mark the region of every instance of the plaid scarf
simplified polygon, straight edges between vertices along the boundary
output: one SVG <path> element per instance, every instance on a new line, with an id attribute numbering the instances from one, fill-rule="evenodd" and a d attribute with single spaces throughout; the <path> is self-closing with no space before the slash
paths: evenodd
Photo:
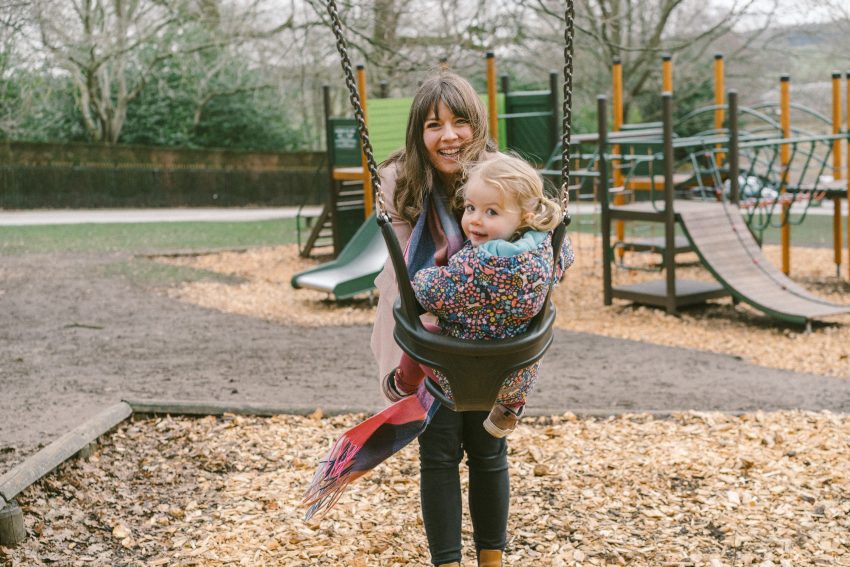
<path id="1" fill-rule="evenodd" d="M 312 480 L 305 492 L 302 503 L 309 508 L 304 516 L 306 521 L 317 513 L 325 513 L 334 505 L 350 483 L 367 473 L 418 437 L 427 427 L 441 404 L 426 390 L 424 379 L 416 393 L 401 400 L 345 432 L 333 445 L 325 458 L 321 460 Z M 421 269 L 437 265 L 446 265 L 448 258 L 463 246 L 462 232 L 442 190 L 438 186 L 425 200 L 422 213 L 418 218 L 405 252 L 408 270 L 411 277 Z"/>

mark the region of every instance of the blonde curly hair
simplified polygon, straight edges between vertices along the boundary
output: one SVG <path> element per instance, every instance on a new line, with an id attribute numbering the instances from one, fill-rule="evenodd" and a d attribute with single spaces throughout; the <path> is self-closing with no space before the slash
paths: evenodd
<path id="1" fill-rule="evenodd" d="M 497 189 L 503 198 L 513 199 L 520 207 L 522 223 L 520 229 L 526 228 L 541 231 L 553 230 L 562 221 L 562 209 L 558 202 L 545 195 L 543 181 L 537 171 L 521 158 L 505 154 L 499 154 L 473 165 L 466 171 L 466 184 L 457 193 L 458 204 L 462 206 L 465 190 L 471 180 L 478 178 L 487 185 Z"/>

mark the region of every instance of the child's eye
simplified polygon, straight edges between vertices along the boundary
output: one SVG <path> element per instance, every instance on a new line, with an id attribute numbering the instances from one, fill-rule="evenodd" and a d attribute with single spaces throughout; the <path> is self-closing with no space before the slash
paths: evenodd
<path id="1" fill-rule="evenodd" d="M 486 212 L 488 216 L 498 216 L 498 211 L 494 210 L 496 209 L 489 208 Z"/>
<path id="2" fill-rule="evenodd" d="M 470 213 L 474 212 L 474 205 L 470 204 L 466 204 L 464 208 L 465 208 L 465 211 Z"/>

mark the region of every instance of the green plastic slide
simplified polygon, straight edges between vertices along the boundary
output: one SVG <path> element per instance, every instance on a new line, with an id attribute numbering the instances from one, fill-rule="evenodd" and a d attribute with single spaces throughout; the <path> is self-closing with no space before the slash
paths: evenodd
<path id="1" fill-rule="evenodd" d="M 375 217 L 374 212 L 356 232 L 337 258 L 332 261 L 297 274 L 291 279 L 291 284 L 295 289 L 304 288 L 327 292 L 333 295 L 336 301 L 374 290 L 374 280 L 382 269 L 388 256 L 385 244 Z"/>

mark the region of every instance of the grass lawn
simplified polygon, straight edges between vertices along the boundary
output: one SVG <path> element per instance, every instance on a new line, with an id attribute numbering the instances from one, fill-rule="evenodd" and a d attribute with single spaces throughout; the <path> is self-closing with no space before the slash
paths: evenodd
<path id="1" fill-rule="evenodd" d="M 833 217 L 829 215 L 807 215 L 801 224 L 793 224 L 799 221 L 799 215 L 792 215 L 791 236 L 792 246 L 813 247 L 833 247 Z M 574 232 L 597 233 L 601 230 L 600 214 L 573 214 L 573 219 L 569 229 Z M 660 236 L 664 234 L 663 223 L 626 222 L 626 228 L 627 240 L 631 234 L 638 237 Z M 764 231 L 764 244 L 781 244 L 780 235 L 781 231 L 779 227 L 770 227 Z M 845 216 L 842 220 L 842 245 L 846 250 L 847 244 L 847 220 Z M 677 227 L 677 234 L 682 234 L 681 230 Z"/>
<path id="2" fill-rule="evenodd" d="M 179 222 L 112 224 L 91 224 L 0 227 L 0 255 L 40 253 L 59 253 L 63 252 L 88 253 L 128 252 L 135 253 L 160 252 L 176 250 L 192 250 L 270 246 L 297 242 L 295 219 L 280 219 L 250 222 Z"/>

